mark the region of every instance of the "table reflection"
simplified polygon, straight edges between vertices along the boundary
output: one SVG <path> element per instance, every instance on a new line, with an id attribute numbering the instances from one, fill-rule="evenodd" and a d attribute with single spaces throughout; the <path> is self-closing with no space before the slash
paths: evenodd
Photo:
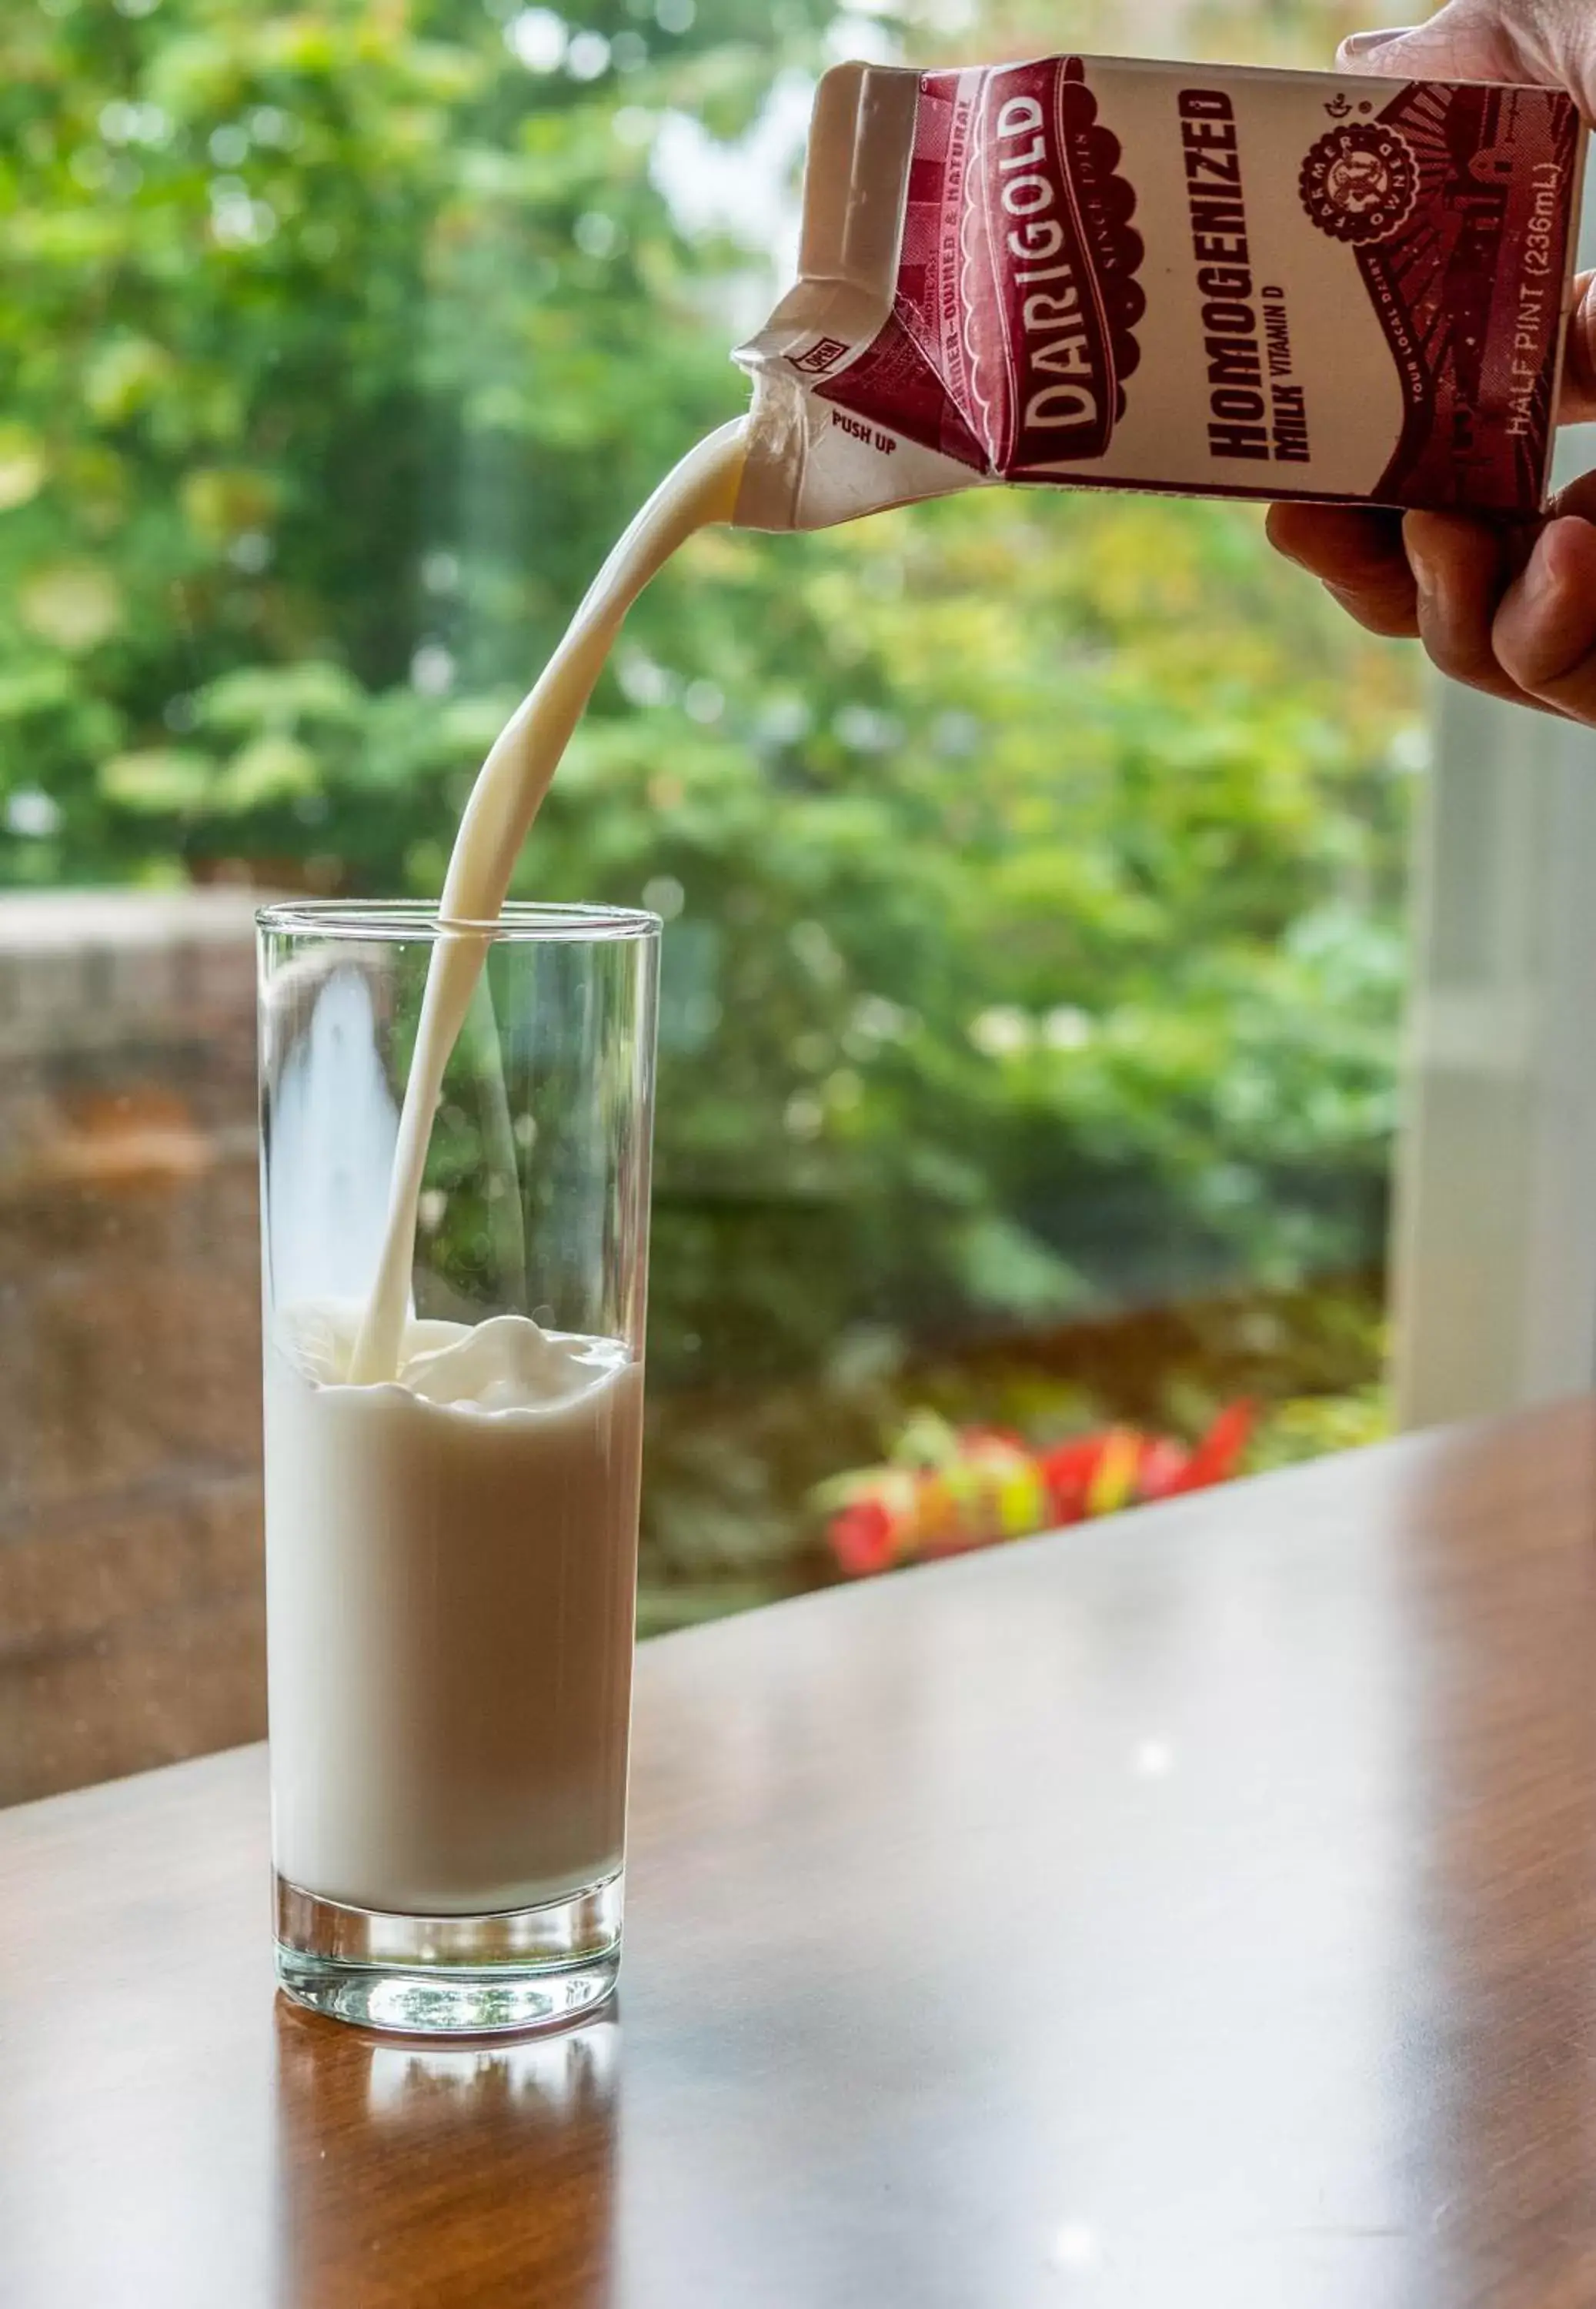
<path id="1" fill-rule="evenodd" d="M 548 2296 L 595 2309 L 608 2302 L 621 2028 L 614 2018 L 533 2041 L 446 2045 L 369 2037 L 308 2015 L 280 1997 L 276 2011 L 277 2296 L 282 2309 L 341 2309 L 357 2298 L 366 2309 L 426 2300 L 429 2309 L 446 2309 L 451 2300 L 523 2305 Z"/>

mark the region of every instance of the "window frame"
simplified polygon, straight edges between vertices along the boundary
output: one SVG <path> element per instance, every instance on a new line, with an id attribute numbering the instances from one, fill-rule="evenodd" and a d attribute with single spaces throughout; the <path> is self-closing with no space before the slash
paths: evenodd
<path id="1" fill-rule="evenodd" d="M 1596 1385 L 1596 731 L 1437 682 L 1435 760 L 1416 823 L 1411 892 L 1413 945 L 1402 1071 L 1403 1109 L 1396 1151 L 1392 1256 L 1395 1414 L 1404 1429 L 1508 1412 Z M 1560 436 L 1555 479 L 1560 485 L 1596 464 L 1596 425 L 1582 425 Z M 1586 175 L 1581 264 L 1596 263 L 1596 175 Z"/>

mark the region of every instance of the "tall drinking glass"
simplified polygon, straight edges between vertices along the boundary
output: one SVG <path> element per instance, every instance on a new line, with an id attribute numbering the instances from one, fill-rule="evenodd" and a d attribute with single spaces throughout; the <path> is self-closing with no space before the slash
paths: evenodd
<path id="1" fill-rule="evenodd" d="M 440 931 L 436 908 L 349 904 L 277 904 L 259 915 L 267 1576 L 271 1751 L 279 1980 L 302 2003 L 379 2028 L 469 2033 L 553 2024 L 599 2004 L 613 1988 L 619 1959 L 642 1409 L 659 919 L 603 908 L 511 905 L 498 923 Z M 383 1241 L 396 1132 L 428 963 L 442 936 L 476 940 L 483 971 L 444 1078 L 419 1198 L 410 1309 L 393 1379 L 355 1386 L 347 1376 Z"/>

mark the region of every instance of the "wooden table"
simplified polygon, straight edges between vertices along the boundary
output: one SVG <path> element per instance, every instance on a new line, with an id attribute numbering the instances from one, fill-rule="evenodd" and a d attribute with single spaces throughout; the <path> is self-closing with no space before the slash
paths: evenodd
<path id="1" fill-rule="evenodd" d="M 1574 1405 L 1490 1430 L 1423 1440 L 653 1643 L 640 1663 L 629 1957 L 616 2017 L 560 2039 L 450 2049 L 358 2036 L 273 2002 L 267 1943 L 264 1760 L 252 1749 L 0 1816 L 0 2302 L 5 2309 L 1591 2309 L 1596 2287 L 1596 1411 Z"/>

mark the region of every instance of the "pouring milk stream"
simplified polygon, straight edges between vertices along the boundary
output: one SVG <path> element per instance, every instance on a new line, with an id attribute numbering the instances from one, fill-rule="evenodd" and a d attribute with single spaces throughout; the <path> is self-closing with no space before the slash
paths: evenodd
<path id="1" fill-rule="evenodd" d="M 739 419 L 710 435 L 676 466 L 637 515 L 608 557 L 540 679 L 497 739 L 475 781 L 453 850 L 439 907 L 444 930 L 431 958 L 412 1063 L 404 1093 L 381 1260 L 348 1376 L 353 1384 L 382 1382 L 395 1377 L 408 1299 L 418 1206 L 430 1130 L 445 1068 L 487 955 L 485 930 L 499 916 L 517 858 L 629 606 L 663 565 L 697 529 L 731 517 L 744 463 L 745 425 Z"/>

